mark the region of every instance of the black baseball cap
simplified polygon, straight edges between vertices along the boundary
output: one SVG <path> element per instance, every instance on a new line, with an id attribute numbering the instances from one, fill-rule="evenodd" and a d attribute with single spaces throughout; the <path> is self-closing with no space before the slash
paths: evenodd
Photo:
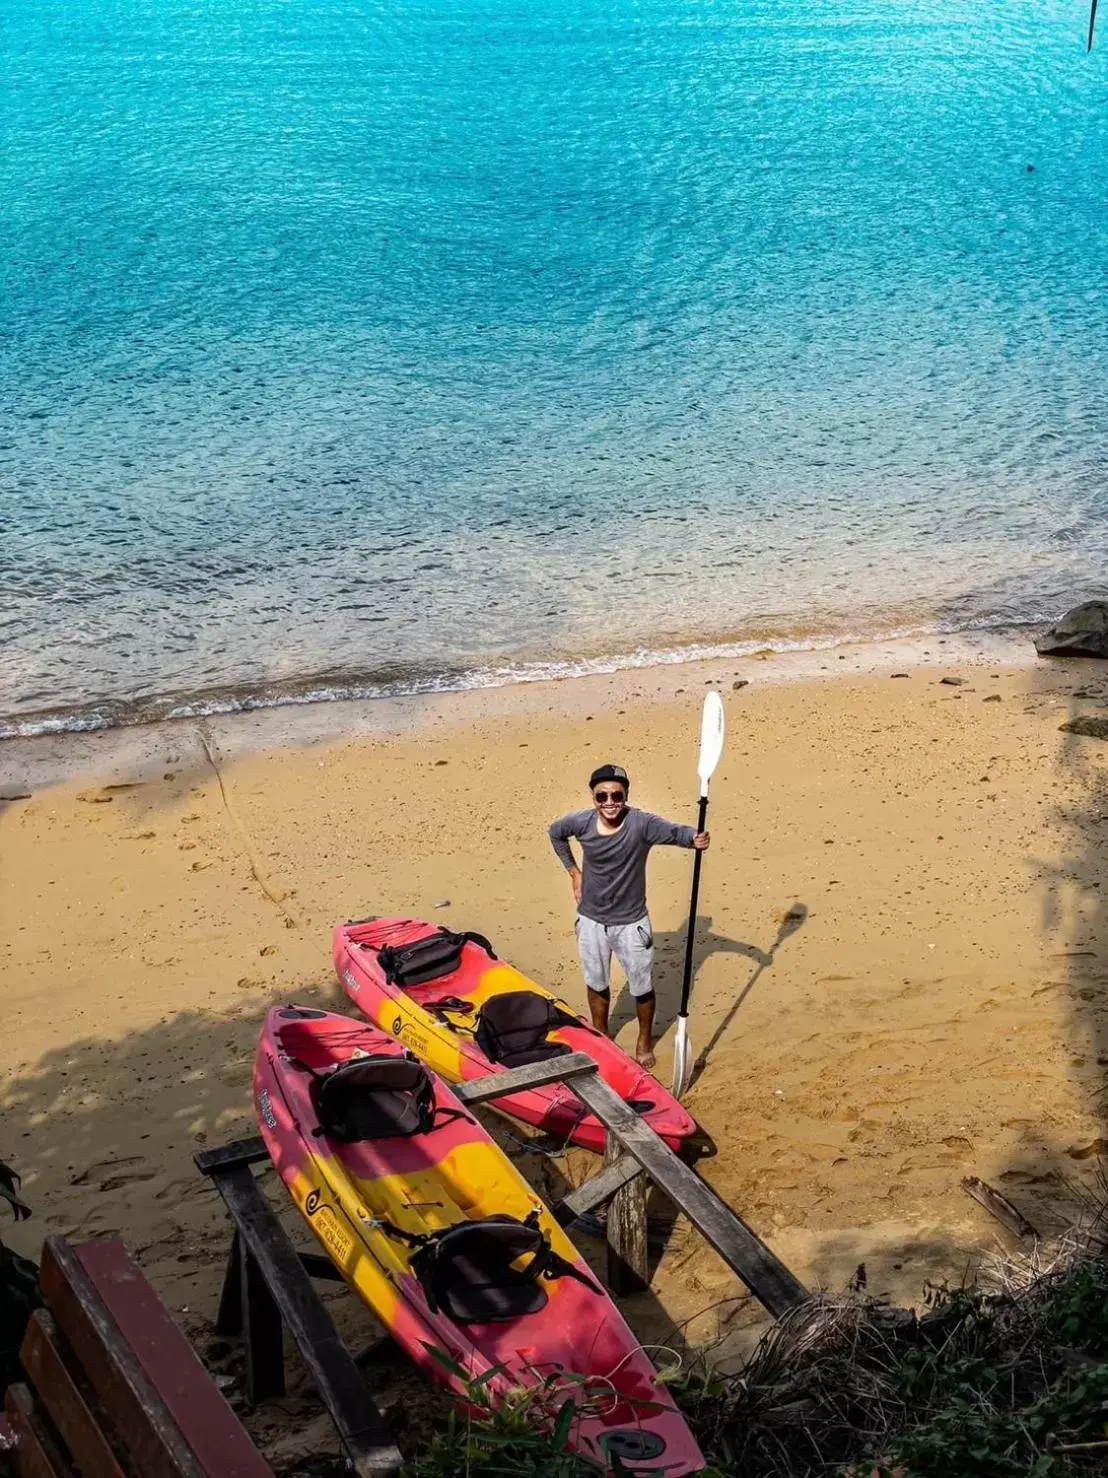
<path id="1" fill-rule="evenodd" d="M 591 775 L 589 781 L 590 790 L 594 789 L 597 785 L 603 782 L 620 782 L 629 792 L 629 779 L 626 771 L 621 767 L 609 764 L 597 768 Z"/>

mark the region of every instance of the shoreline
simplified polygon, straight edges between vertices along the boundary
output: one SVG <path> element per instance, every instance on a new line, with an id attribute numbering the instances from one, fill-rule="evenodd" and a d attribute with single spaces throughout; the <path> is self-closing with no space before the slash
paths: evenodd
<path id="1" fill-rule="evenodd" d="M 534 684 L 546 684 L 718 662 L 797 657 L 801 662 L 844 649 L 878 648 L 894 642 L 916 644 L 987 641 L 1018 642 L 1042 625 L 1040 621 L 988 623 L 963 629 L 919 626 L 861 635 L 830 631 L 805 635 L 700 640 L 669 648 L 643 648 L 611 655 L 581 655 L 544 661 L 525 659 L 391 679 L 351 676 L 345 679 L 304 678 L 267 690 L 264 681 L 238 691 L 216 688 L 189 696 L 170 696 L 146 701 L 112 699 L 83 708 L 43 709 L 23 715 L 0 716 L 0 743 L 58 735 L 93 734 L 166 722 L 202 722 L 217 718 L 340 703 L 383 702 L 442 697 Z"/>
<path id="2" fill-rule="evenodd" d="M 409 733 L 424 725 L 439 727 L 489 719 L 572 712 L 607 702 L 645 698 L 662 702 L 688 685 L 716 685 L 727 695 L 743 677 L 752 685 L 790 683 L 875 674 L 902 666 L 927 668 L 960 663 L 995 664 L 1019 670 L 1043 665 L 1026 633 L 1006 629 L 858 641 L 780 651 L 766 647 L 742 657 L 727 655 L 509 682 L 498 685 L 378 697 L 281 704 L 251 710 L 163 719 L 91 730 L 62 730 L 0 739 L 0 804 L 13 787 L 50 785 L 75 775 L 156 768 L 161 746 L 198 727 L 216 738 L 222 752 L 234 756 L 272 747 L 324 743 L 361 735 Z"/>

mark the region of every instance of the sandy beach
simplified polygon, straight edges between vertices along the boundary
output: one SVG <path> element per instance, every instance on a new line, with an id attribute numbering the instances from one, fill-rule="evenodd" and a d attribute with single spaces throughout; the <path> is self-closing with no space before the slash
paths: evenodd
<path id="1" fill-rule="evenodd" d="M 840 1288 L 864 1262 L 870 1290 L 918 1304 L 928 1280 L 955 1279 L 1006 1235 L 960 1188 L 973 1175 L 1003 1190 L 1044 1234 L 1068 1221 L 1108 1150 L 1103 1084 L 1108 1055 L 1108 936 L 1099 865 L 1108 834 L 1108 745 L 1059 732 L 1059 724 L 1108 701 L 1104 663 L 1036 663 L 1029 642 L 932 640 L 636 671 L 433 698 L 333 705 L 90 735 L 13 741 L 0 748 L 0 859 L 5 991 L 3 1156 L 20 1170 L 36 1219 L 4 1236 L 28 1252 L 53 1230 L 84 1237 L 121 1233 L 185 1327 L 200 1335 L 215 1309 L 228 1233 L 217 1198 L 192 1168 L 195 1151 L 252 1132 L 250 1082 L 257 1027 L 269 1002 L 300 999 L 345 1006 L 330 969 L 330 928 L 347 917 L 403 912 L 486 933 L 512 963 L 583 1004 L 573 944 L 571 893 L 544 834 L 551 817 L 586 803 L 589 769 L 612 758 L 630 769 L 634 803 L 676 819 L 692 819 L 700 697 L 709 682 L 725 694 L 729 744 L 712 789 L 712 848 L 704 873 L 692 1037 L 706 1064 L 687 1101 L 720 1148 L 701 1170 L 806 1283 Z M 679 1222 L 648 1293 L 627 1308 L 645 1339 L 684 1319 L 697 1341 L 741 1330 L 756 1318 L 730 1271 Z M 651 862 L 651 906 L 659 947 L 660 1076 L 668 1080 L 689 877 L 687 854 L 660 850 Z M 631 1015 L 623 999 L 615 1014 L 626 1043 Z"/>

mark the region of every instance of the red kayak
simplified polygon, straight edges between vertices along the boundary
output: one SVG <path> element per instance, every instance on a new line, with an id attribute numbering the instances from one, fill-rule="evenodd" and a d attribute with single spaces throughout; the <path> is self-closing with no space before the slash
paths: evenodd
<path id="1" fill-rule="evenodd" d="M 568 1445 L 621 1473 L 668 1478 L 700 1472 L 705 1463 L 691 1433 L 638 1341 L 564 1231 L 498 1146 L 447 1087 L 392 1038 L 356 1020 L 313 1009 L 276 1006 L 266 1017 L 255 1062 L 255 1104 L 262 1136 L 283 1183 L 332 1260 L 401 1346 L 426 1373 L 464 1398 L 467 1384 L 479 1379 L 495 1402 L 523 1388 L 531 1392 L 536 1416 L 554 1422 L 572 1400 Z"/>
<path id="2" fill-rule="evenodd" d="M 349 996 L 367 1018 L 399 1040 L 436 1073 L 451 1082 L 465 1082 L 575 1051 L 594 1058 L 601 1076 L 674 1151 L 701 1134 L 694 1120 L 657 1078 L 560 999 L 497 958 L 489 942 L 476 934 L 457 934 L 430 923 L 397 918 L 350 922 L 334 931 L 334 967 Z M 566 1085 L 557 1083 L 495 1100 L 496 1108 L 565 1142 L 602 1153 L 606 1129 Z"/>

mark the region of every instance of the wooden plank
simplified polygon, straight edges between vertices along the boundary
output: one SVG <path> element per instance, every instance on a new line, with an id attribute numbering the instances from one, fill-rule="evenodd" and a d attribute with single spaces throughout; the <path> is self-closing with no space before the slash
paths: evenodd
<path id="1" fill-rule="evenodd" d="M 249 1168 L 242 1166 L 216 1177 L 215 1182 L 250 1253 L 256 1261 L 330 1413 L 356 1472 L 363 1478 L 377 1478 L 399 1471 L 401 1459 L 391 1434 L 366 1389 L 362 1377 L 337 1332 L 293 1246 L 261 1192 Z"/>
<path id="2" fill-rule="evenodd" d="M 494 1073 L 464 1084 L 450 1084 L 451 1090 L 464 1104 L 474 1105 L 491 1101 L 503 1096 L 530 1090 L 557 1082 L 574 1080 L 584 1075 L 596 1075 L 597 1063 L 583 1052 L 570 1054 L 499 1073 Z"/>
<path id="3" fill-rule="evenodd" d="M 683 1212 L 771 1314 L 779 1317 L 808 1296 L 805 1287 L 729 1206 L 644 1123 L 598 1075 L 576 1077 L 570 1086 L 676 1205 Z"/>
<path id="4" fill-rule="evenodd" d="M 81 1390 L 68 1366 L 54 1321 L 47 1311 L 39 1309 L 32 1314 L 20 1352 L 20 1359 L 53 1423 L 80 1470 L 83 1478 L 124 1478 L 123 1470 L 88 1405 Z"/>
<path id="5" fill-rule="evenodd" d="M 613 1196 L 608 1212 L 606 1229 L 607 1241 L 607 1280 L 610 1291 L 618 1295 L 627 1295 L 641 1292 L 649 1286 L 646 1209 L 647 1183 L 645 1176 L 640 1175 L 627 1181 Z M 617 1166 L 623 1157 L 616 1133 L 609 1131 L 604 1161 L 609 1168 Z"/>
<path id="6" fill-rule="evenodd" d="M 15 1439 L 13 1462 L 16 1478 L 72 1478 L 72 1469 L 39 1416 L 31 1392 L 25 1385 L 18 1383 L 9 1387 L 5 1394 L 4 1409 Z"/>
<path id="7" fill-rule="evenodd" d="M 1036 1229 L 1009 1199 L 977 1177 L 967 1177 L 961 1183 L 963 1190 L 980 1204 L 1015 1236 L 1023 1239 L 1038 1240 L 1039 1235 Z"/>
<path id="8" fill-rule="evenodd" d="M 40 1286 L 59 1327 L 88 1376 L 98 1398 L 124 1442 L 142 1478 L 205 1478 L 205 1473 L 177 1425 L 121 1333 L 94 1284 L 65 1237 L 46 1238 L 40 1268 Z"/>
<path id="9" fill-rule="evenodd" d="M 201 1173 L 209 1176 L 221 1170 L 259 1162 L 270 1158 L 263 1138 L 255 1137 L 233 1142 L 225 1146 L 196 1154 L 193 1159 Z"/>
<path id="10" fill-rule="evenodd" d="M 551 1208 L 555 1217 L 563 1227 L 569 1227 L 575 1219 L 592 1211 L 609 1199 L 626 1184 L 643 1173 L 641 1167 L 632 1155 L 622 1154 L 619 1159 L 588 1179 L 568 1196 Z"/>

